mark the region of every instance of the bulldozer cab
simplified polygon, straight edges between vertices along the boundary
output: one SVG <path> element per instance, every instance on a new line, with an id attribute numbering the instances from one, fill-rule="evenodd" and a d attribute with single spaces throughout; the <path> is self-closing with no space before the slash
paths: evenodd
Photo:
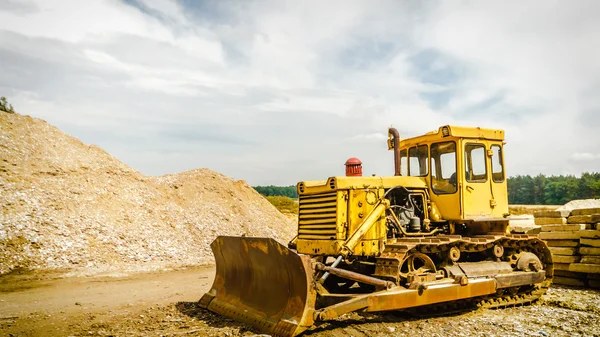
<path id="1" fill-rule="evenodd" d="M 503 157 L 504 131 L 498 130 L 450 126 L 442 126 L 436 131 L 421 136 L 400 140 L 396 154 L 400 159 L 395 161 L 400 167 L 395 169 L 399 175 L 420 177 L 427 184 L 431 200 L 435 202 L 444 220 L 466 220 L 488 218 L 502 218 L 508 211 L 507 187 L 505 177 Z M 389 148 L 393 150 L 394 144 L 390 136 Z"/>

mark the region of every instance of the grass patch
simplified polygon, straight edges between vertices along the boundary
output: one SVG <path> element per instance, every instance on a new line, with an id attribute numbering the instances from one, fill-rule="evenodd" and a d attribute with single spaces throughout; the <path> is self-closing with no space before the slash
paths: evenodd
<path id="1" fill-rule="evenodd" d="M 278 209 L 281 213 L 289 213 L 298 214 L 298 202 L 291 198 L 284 196 L 266 196 L 267 200 Z"/>
<path id="2" fill-rule="evenodd" d="M 554 210 L 559 207 L 561 206 L 559 205 L 509 205 L 509 213 L 513 215 L 525 215 L 527 214 L 532 215 L 535 211 L 546 210 Z"/>

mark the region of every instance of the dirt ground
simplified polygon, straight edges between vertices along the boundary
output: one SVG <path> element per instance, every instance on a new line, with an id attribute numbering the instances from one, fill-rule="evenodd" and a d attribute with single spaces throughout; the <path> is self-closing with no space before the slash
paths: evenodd
<path id="1" fill-rule="evenodd" d="M 211 286 L 214 276 L 214 266 L 170 271 L 128 275 L 107 275 L 100 277 L 85 277 L 57 278 L 59 274 L 14 274 L 0 278 L 0 336 L 251 336 L 256 334 L 249 327 L 215 315 L 199 307 L 196 302 Z M 338 320 L 318 325 L 303 335 L 316 337 L 367 336 L 412 336 L 416 335 L 441 336 L 600 336 L 600 291 L 560 287 L 552 287 L 543 302 L 535 305 L 497 310 L 483 310 L 440 317 L 413 317 L 405 313 L 363 314 L 352 314 Z"/>

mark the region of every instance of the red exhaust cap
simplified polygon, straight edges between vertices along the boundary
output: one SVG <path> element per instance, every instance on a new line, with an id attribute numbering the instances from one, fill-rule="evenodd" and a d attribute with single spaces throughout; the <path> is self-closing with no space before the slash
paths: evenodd
<path id="1" fill-rule="evenodd" d="M 353 157 L 348 159 L 345 163 L 346 169 L 346 176 L 362 176 L 362 162 L 357 158 Z"/>

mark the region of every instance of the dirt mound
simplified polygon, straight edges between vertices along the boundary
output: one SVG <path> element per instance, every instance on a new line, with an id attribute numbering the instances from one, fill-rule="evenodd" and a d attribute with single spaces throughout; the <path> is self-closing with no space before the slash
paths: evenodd
<path id="1" fill-rule="evenodd" d="M 122 163 L 98 147 L 85 144 L 41 120 L 25 116 L 0 112 L 0 275 L 18 268 L 31 269 L 49 269 L 72 268 L 94 272 L 113 270 L 145 270 L 176 266 L 207 264 L 213 261 L 209 245 L 217 235 L 233 235 L 268 236 L 285 243 L 294 236 L 295 224 L 280 213 L 265 199 L 243 181 L 237 181 L 207 169 L 202 169 L 159 177 L 146 176 Z"/>

